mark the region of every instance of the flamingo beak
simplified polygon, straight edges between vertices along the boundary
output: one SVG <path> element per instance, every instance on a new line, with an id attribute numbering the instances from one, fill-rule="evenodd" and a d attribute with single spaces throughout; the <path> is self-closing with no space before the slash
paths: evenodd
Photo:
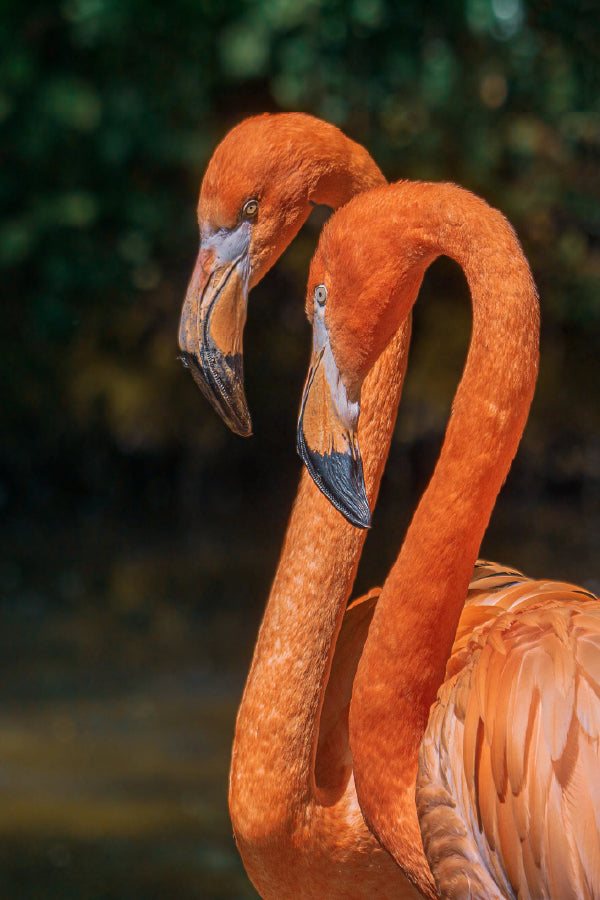
<path id="1" fill-rule="evenodd" d="M 356 431 L 361 402 L 350 401 L 334 359 L 324 321 L 315 317 L 313 336 L 313 353 L 301 403 L 297 433 L 297 449 L 312 478 L 322 492 L 345 518 L 356 527 L 365 528 L 370 527 L 371 515 L 365 489 L 362 461 Z"/>
<path id="2" fill-rule="evenodd" d="M 249 267 L 248 255 L 250 230 L 241 224 L 235 231 L 215 235 L 210 241 L 203 241 L 186 295 L 182 311 L 179 330 L 179 343 L 182 353 L 180 358 L 184 366 L 188 368 L 201 391 L 232 431 L 242 436 L 251 436 L 252 426 L 244 389 L 243 354 L 243 333 L 247 310 Z"/>

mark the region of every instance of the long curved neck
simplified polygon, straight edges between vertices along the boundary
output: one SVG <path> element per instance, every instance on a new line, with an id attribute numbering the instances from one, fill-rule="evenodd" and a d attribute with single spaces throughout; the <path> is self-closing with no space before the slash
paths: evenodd
<path id="1" fill-rule="evenodd" d="M 261 237 L 255 241 L 253 270 L 249 285 L 254 286 L 277 260 L 293 240 L 309 216 L 314 205 L 325 205 L 337 210 L 357 194 L 387 184 L 384 175 L 364 147 L 353 141 L 329 123 L 299 114 L 278 114 L 281 120 L 278 135 L 277 153 L 272 154 L 276 164 L 273 170 L 278 184 L 285 185 L 284 191 L 273 191 L 271 216 L 262 221 Z"/>
<path id="2" fill-rule="evenodd" d="M 305 158 L 308 171 L 303 173 L 309 188 L 308 198 L 312 203 L 326 205 L 336 209 L 342 206 L 358 193 L 386 184 L 386 179 L 368 152 L 359 144 L 348 138 L 336 129 L 332 131 L 330 125 L 322 123 L 326 127 L 322 134 L 314 133 L 310 145 L 310 154 Z"/>
<path id="3" fill-rule="evenodd" d="M 430 483 L 416 511 L 397 560 L 383 588 L 356 676 L 350 719 L 350 732 L 359 801 L 380 839 L 401 864 L 420 884 L 431 882 L 422 851 L 414 801 L 414 790 L 418 752 L 433 700 L 442 681 L 476 557 L 496 499 L 516 451 L 527 417 L 538 373 L 539 308 L 531 274 L 515 234 L 502 215 L 468 192 L 450 185 L 399 186 L 393 198 L 395 209 L 402 208 L 403 192 L 418 189 L 418 207 L 410 207 L 406 215 L 415 215 L 412 236 L 417 231 L 425 265 L 441 253 L 452 257 L 462 266 L 469 284 L 473 308 L 473 329 L 466 365 L 455 399 L 441 454 Z"/>
<path id="4" fill-rule="evenodd" d="M 362 852 L 362 867 L 373 866 L 372 849 L 378 846 L 367 831 L 354 799 L 350 804 L 339 794 L 340 808 L 315 785 L 315 762 L 321 710 L 335 645 L 366 534 L 347 524 L 316 487 L 307 472 L 303 471 L 238 715 L 234 742 L 230 786 L 230 809 L 238 846 L 249 875 L 263 897 L 312 896 L 308 888 L 318 855 L 337 844 L 356 865 Z M 376 499 L 394 425 L 408 350 L 409 327 L 401 329 L 365 385 L 366 443 L 372 450 L 365 476 L 370 499 Z M 349 889 L 358 876 L 349 865 L 334 865 L 330 859 L 325 864 L 332 882 L 313 896 L 359 896 Z M 286 879 L 298 879 L 289 894 L 283 890 L 280 871 L 272 871 L 286 859 Z M 344 831 L 358 828 L 357 839 L 348 840 Z M 392 862 L 386 855 L 378 864 L 381 872 Z M 332 888 L 337 878 L 346 884 L 337 893 Z M 364 897 L 370 896 L 366 879 Z M 307 858 L 299 860 L 294 852 Z"/>
<path id="5" fill-rule="evenodd" d="M 387 184 L 385 177 L 366 149 L 346 136 L 337 128 L 326 122 L 311 119 L 312 127 L 308 132 L 303 121 L 305 117 L 292 114 L 281 114 L 291 120 L 291 131 L 288 139 L 295 142 L 295 154 L 281 166 L 287 168 L 284 179 L 289 196 L 293 198 L 293 208 L 289 217 L 289 226 L 279 230 L 279 234 L 270 238 L 271 254 L 267 265 L 271 266 L 295 236 L 308 217 L 313 205 L 324 205 L 336 210 L 348 203 L 355 195 Z M 301 122 L 302 130 L 297 133 L 296 129 Z"/>
<path id="6" fill-rule="evenodd" d="M 353 795 L 351 801 L 340 795 L 338 805 L 315 784 L 315 767 L 321 710 L 336 642 L 366 534 L 353 528 L 335 511 L 303 470 L 237 719 L 232 758 L 229 803 L 236 840 L 247 871 L 262 896 L 355 896 L 358 874 L 364 882 L 365 897 L 372 895 L 382 876 L 389 869 L 393 881 L 398 869 L 368 832 Z M 363 396 L 364 441 L 371 450 L 364 472 L 371 503 L 375 502 L 392 435 L 405 372 L 410 334 L 410 321 L 404 322 L 366 381 Z M 309 198 L 316 202 L 338 206 L 357 191 L 385 181 L 364 149 L 349 155 L 342 147 L 339 154 L 315 165 Z M 319 857 L 336 845 L 346 850 L 349 864 L 333 866 L 330 857 L 322 860 L 328 881 L 321 888 L 315 878 Z M 352 831 L 352 838 L 344 840 L 344 829 Z"/>

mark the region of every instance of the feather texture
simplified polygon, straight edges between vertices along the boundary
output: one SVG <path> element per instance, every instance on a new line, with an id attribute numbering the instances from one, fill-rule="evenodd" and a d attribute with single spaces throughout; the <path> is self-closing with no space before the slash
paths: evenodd
<path id="1" fill-rule="evenodd" d="M 489 564 L 477 564 L 444 682 L 438 693 L 421 747 L 416 798 L 424 849 L 442 897 L 579 898 L 600 896 L 600 761 L 598 734 L 600 719 L 600 604 L 595 597 L 569 584 L 536 581 Z M 448 834 L 455 836 L 449 853 Z M 465 625 L 477 622 L 469 634 Z"/>

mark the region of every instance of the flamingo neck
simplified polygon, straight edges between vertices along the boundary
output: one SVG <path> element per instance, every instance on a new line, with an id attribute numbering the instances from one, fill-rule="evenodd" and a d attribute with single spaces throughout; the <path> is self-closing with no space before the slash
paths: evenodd
<path id="1" fill-rule="evenodd" d="M 327 123 L 316 120 L 315 129 L 308 136 L 303 130 L 301 143 L 294 131 L 290 133 L 289 140 L 294 143 L 294 154 L 283 163 L 278 153 L 279 177 L 285 185 L 286 199 L 278 201 L 277 215 L 273 217 L 270 228 L 264 233 L 262 251 L 255 248 L 256 257 L 251 284 L 255 284 L 277 260 L 293 240 L 310 215 L 313 205 L 325 205 L 336 211 L 356 195 L 373 188 L 386 185 L 386 179 L 366 149 L 348 138 L 336 128 Z"/>
<path id="2" fill-rule="evenodd" d="M 269 597 L 237 719 L 231 766 L 229 804 L 236 840 L 247 871 L 262 896 L 369 897 L 379 890 L 382 878 L 396 884 L 401 873 L 367 829 L 355 798 L 349 749 L 340 749 L 340 759 L 331 760 L 330 771 L 337 774 L 329 784 L 323 777 L 329 767 L 319 766 L 320 782 L 317 786 L 315 775 L 320 716 L 338 634 L 366 535 L 349 525 L 327 501 L 304 470 L 290 518 L 275 578 Z M 374 505 L 393 430 L 407 357 L 410 326 L 406 323 L 372 372 L 364 389 L 365 440 L 371 451 L 364 473 L 370 499 Z"/>
<path id="3" fill-rule="evenodd" d="M 349 525 L 318 490 L 307 472 L 303 471 L 237 719 L 230 777 L 230 811 L 238 846 L 248 873 L 262 896 L 352 896 L 357 882 L 364 883 L 365 897 L 370 896 L 368 871 L 376 884 L 389 867 L 396 868 L 367 830 L 356 801 L 351 768 L 344 759 L 333 761 L 332 771 L 343 772 L 343 782 L 316 785 L 315 772 L 320 716 L 337 638 L 366 534 Z M 394 426 L 408 350 L 409 328 L 403 328 L 396 336 L 365 384 L 366 442 L 372 451 L 365 473 L 370 499 L 375 502 Z M 324 859 L 326 887 L 309 894 L 307 885 L 314 881 L 318 858 L 335 845 L 341 861 L 336 865 Z M 373 853 L 384 856 L 375 865 Z M 392 882 L 397 878 L 392 870 L 388 874 Z"/>
<path id="4" fill-rule="evenodd" d="M 308 173 L 304 171 L 303 176 L 309 188 L 308 200 L 315 204 L 323 204 L 337 210 L 358 193 L 386 184 L 386 179 L 365 148 L 351 140 L 336 129 L 334 134 L 327 132 L 327 140 L 323 141 L 320 137 L 315 136 L 310 148 L 310 155 L 307 160 Z"/>
<path id="5" fill-rule="evenodd" d="M 253 841 L 260 847 L 263 834 L 283 832 L 294 827 L 318 794 L 314 773 L 320 713 L 336 641 L 366 535 L 349 526 L 324 498 L 303 469 L 236 722 L 230 778 L 230 810 L 238 844 L 246 844 L 250 855 Z M 300 115 L 281 114 L 280 140 L 284 131 L 295 168 L 286 185 L 295 203 L 301 195 L 308 211 L 308 201 L 337 208 L 359 192 L 387 182 L 367 151 L 328 123 Z M 400 328 L 366 385 L 366 441 L 373 446 L 372 463 L 365 477 L 375 504 L 394 426 L 407 359 L 411 322 Z M 272 242 L 271 265 L 295 235 L 295 231 Z M 377 401 L 382 385 L 391 379 L 396 386 L 381 406 Z M 312 131 L 307 130 L 305 119 L 310 120 Z M 291 164 L 289 159 L 282 161 L 283 168 Z"/>
<path id="6" fill-rule="evenodd" d="M 419 748 L 437 691 L 442 682 L 475 561 L 497 496 L 508 471 L 524 428 L 537 376 L 539 320 L 537 297 L 531 274 L 515 234 L 502 215 L 468 193 L 451 185 L 419 185 L 417 221 L 425 264 L 444 253 L 462 265 L 472 294 L 473 330 L 465 368 L 455 399 L 441 454 L 430 483 L 419 504 L 398 557 L 383 588 L 357 672 L 350 715 L 350 732 L 358 797 L 365 816 L 384 845 L 421 889 L 431 888 L 431 876 L 422 850 L 414 800 L 414 791 Z M 404 186 L 399 184 L 393 198 L 397 210 Z"/>
<path id="7" fill-rule="evenodd" d="M 273 156 L 273 173 L 278 183 L 285 185 L 285 193 L 276 192 L 271 215 L 253 249 L 254 257 L 250 286 L 255 286 L 288 247 L 308 218 L 314 205 L 324 205 L 336 210 L 345 204 L 357 194 L 387 184 L 386 179 L 365 148 L 348 138 L 334 126 L 316 119 L 292 114 L 279 114 L 287 120 L 282 122 L 277 146 Z M 307 132 L 304 121 L 310 118 L 311 129 Z"/>

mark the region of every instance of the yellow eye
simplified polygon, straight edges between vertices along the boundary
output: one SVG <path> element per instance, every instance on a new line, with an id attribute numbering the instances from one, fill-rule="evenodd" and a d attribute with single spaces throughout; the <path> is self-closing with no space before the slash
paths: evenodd
<path id="1" fill-rule="evenodd" d="M 244 205 L 242 211 L 243 218 L 250 219 L 254 218 L 257 214 L 259 205 L 257 199 L 249 199 Z"/>
<path id="2" fill-rule="evenodd" d="M 314 298 L 320 307 L 324 306 L 326 302 L 328 294 L 327 289 L 323 283 L 315 288 L 314 294 Z"/>

